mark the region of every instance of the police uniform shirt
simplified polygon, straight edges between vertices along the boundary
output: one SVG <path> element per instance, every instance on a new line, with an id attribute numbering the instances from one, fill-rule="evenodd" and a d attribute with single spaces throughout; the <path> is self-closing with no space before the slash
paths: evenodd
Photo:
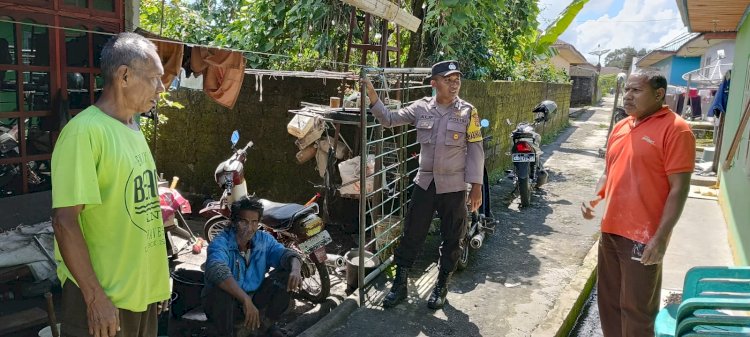
<path id="1" fill-rule="evenodd" d="M 478 112 L 471 104 L 457 97 L 449 106 L 440 106 L 434 97 L 425 97 L 398 111 L 389 111 L 384 105 L 381 100 L 377 100 L 371 109 L 372 113 L 385 128 L 409 124 L 414 125 L 417 130 L 417 140 L 420 144 L 419 170 L 413 182 L 426 190 L 434 179 L 437 194 L 441 194 L 466 190 L 468 184 L 483 184 L 484 154 Z"/>

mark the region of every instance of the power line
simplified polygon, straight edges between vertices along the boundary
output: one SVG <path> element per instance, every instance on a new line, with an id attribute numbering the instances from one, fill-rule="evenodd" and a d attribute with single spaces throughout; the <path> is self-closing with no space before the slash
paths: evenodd
<path id="1" fill-rule="evenodd" d="M 681 18 L 670 18 L 666 19 L 660 19 L 638 20 L 618 20 L 606 21 L 586 20 L 577 20 L 574 22 L 584 22 L 589 23 L 587 22 L 602 23 L 628 23 L 649 22 L 669 21 L 680 20 L 681 20 Z"/>
<path id="2" fill-rule="evenodd" d="M 146 37 L 147 39 L 152 41 L 177 44 L 181 44 L 193 47 L 200 47 L 220 49 L 249 54 L 254 54 L 269 57 L 274 56 L 288 59 L 292 59 L 294 56 L 270 53 L 219 46 L 216 46 L 172 40 Z M 0 19 L 0 22 L 18 24 L 32 26 L 55 29 L 60 29 L 68 31 L 97 34 L 109 36 L 113 36 L 118 34 L 113 33 L 76 28 L 65 27 L 43 24 L 28 22 L 24 22 L 4 19 Z M 324 59 L 300 58 L 301 61 L 314 61 L 328 63 L 338 65 L 346 65 L 356 67 L 366 67 L 368 66 L 354 63 L 348 63 L 335 61 Z"/>

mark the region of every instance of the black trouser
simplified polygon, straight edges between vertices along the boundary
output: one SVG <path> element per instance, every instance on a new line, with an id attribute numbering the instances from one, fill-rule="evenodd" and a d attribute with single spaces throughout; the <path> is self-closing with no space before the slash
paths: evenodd
<path id="1" fill-rule="evenodd" d="M 287 285 L 289 274 L 288 270 L 275 269 L 264 280 L 260 286 L 252 296 L 253 303 L 260 312 L 260 319 L 267 318 L 273 321 L 278 320 L 283 313 L 287 310 L 291 296 L 287 290 Z M 238 300 L 228 293 L 217 286 L 215 286 L 207 291 L 206 295 L 203 299 L 203 304 L 204 310 L 209 320 L 214 326 L 220 336 L 234 336 L 234 322 L 242 322 L 244 318 L 244 313 L 242 305 Z"/>
<path id="2" fill-rule="evenodd" d="M 441 221 L 441 230 L 442 242 L 440 248 L 440 272 L 453 272 L 456 268 L 462 249 L 463 239 L 466 233 L 466 219 L 467 215 L 466 198 L 466 191 L 437 194 L 434 180 L 426 191 L 416 184 L 413 188 L 412 195 L 401 241 L 395 252 L 395 264 L 402 267 L 411 268 L 418 254 L 421 250 L 431 224 L 436 209 Z"/>

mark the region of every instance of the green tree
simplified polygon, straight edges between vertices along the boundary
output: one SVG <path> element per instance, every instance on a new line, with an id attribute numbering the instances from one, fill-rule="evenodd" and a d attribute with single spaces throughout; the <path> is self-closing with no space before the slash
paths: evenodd
<path id="1" fill-rule="evenodd" d="M 629 70 L 632 63 L 633 57 L 641 57 L 645 56 L 649 52 L 644 48 L 637 50 L 632 47 L 626 47 L 617 49 L 607 54 L 605 58 L 605 65 L 609 67 L 616 67 L 625 70 Z"/>
<path id="2" fill-rule="evenodd" d="M 328 69 L 341 70 L 342 66 L 336 66 L 323 60 L 344 62 L 351 7 L 337 0 L 167 0 L 162 11 L 162 0 L 141 0 L 141 24 L 144 29 L 184 41 L 254 51 L 246 54 L 249 66 L 257 68 L 280 69 Z M 536 0 L 405 0 L 403 7 L 408 9 L 423 22 L 416 33 L 401 29 L 399 34 L 394 34 L 394 26 L 390 24 L 389 45 L 395 45 L 398 39 L 404 52 L 399 64 L 405 67 L 426 67 L 439 60 L 456 59 L 460 61 L 469 79 L 503 79 L 519 76 L 515 68 L 520 64 L 532 64 L 539 56 L 538 49 L 548 52 L 536 29 L 539 10 Z M 380 20 L 374 20 L 370 34 L 372 43 L 380 43 Z M 550 31 L 559 35 L 570 24 L 564 20 Z M 353 49 L 349 63 L 360 63 L 361 52 Z M 360 41 L 365 34 L 360 27 L 353 32 L 354 41 Z M 369 65 L 377 65 L 376 57 L 369 57 Z M 572 6 L 588 0 L 574 0 Z"/>

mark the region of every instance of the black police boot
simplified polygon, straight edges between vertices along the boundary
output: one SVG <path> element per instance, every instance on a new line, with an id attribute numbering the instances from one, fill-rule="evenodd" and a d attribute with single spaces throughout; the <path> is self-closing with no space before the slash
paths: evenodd
<path id="1" fill-rule="evenodd" d="M 437 282 L 429 298 L 427 303 L 429 308 L 434 310 L 442 308 L 446 302 L 447 290 L 448 283 L 450 279 L 451 273 L 449 272 L 440 271 L 439 273 Z"/>
<path id="2" fill-rule="evenodd" d="M 390 308 L 395 306 L 407 297 L 408 292 L 407 285 L 408 277 L 408 273 L 409 269 L 401 266 L 397 266 L 395 279 L 394 279 L 392 287 L 390 291 L 383 300 L 382 304 L 384 308 Z"/>

